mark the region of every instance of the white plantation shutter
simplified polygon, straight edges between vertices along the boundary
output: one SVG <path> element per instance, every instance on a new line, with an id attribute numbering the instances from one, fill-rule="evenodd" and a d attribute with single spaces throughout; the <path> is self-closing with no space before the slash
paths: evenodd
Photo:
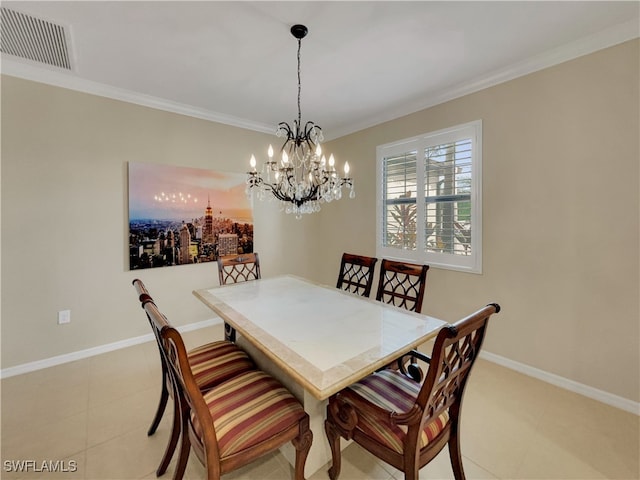
<path id="1" fill-rule="evenodd" d="M 377 256 L 426 263 L 432 266 L 481 273 L 481 120 L 467 124 L 378 147 L 378 242 Z"/>
<path id="2" fill-rule="evenodd" d="M 472 145 L 470 138 L 459 141 L 428 147 L 425 156 L 425 189 L 426 211 L 425 231 L 427 251 L 448 253 L 456 255 L 471 255 L 471 217 Z"/>
<path id="3" fill-rule="evenodd" d="M 417 152 L 413 151 L 396 156 L 385 158 L 383 167 L 384 171 L 384 228 L 385 234 L 383 240 L 384 246 L 396 246 L 401 248 L 416 249 L 416 225 L 415 221 L 416 211 L 417 171 Z"/>

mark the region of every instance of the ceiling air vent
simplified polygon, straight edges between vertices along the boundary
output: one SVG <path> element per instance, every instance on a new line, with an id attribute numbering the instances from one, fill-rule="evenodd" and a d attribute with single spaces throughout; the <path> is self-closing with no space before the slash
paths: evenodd
<path id="1" fill-rule="evenodd" d="M 66 32 L 63 26 L 59 25 L 9 9 L 1 7 L 1 34 L 0 51 L 7 54 L 61 68 L 71 70 Z"/>

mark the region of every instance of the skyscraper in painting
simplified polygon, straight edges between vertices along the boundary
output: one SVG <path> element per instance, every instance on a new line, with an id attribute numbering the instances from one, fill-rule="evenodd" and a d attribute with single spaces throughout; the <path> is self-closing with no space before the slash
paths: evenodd
<path id="1" fill-rule="evenodd" d="M 210 197 L 208 197 L 208 204 L 205 213 L 203 236 L 202 241 L 206 244 L 214 244 L 213 218 L 213 211 L 211 207 Z"/>

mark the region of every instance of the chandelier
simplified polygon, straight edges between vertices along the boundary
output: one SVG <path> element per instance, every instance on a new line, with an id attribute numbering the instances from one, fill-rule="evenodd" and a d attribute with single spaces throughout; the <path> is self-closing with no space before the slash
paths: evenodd
<path id="1" fill-rule="evenodd" d="M 291 27 L 291 34 L 298 40 L 297 63 L 298 93 L 297 97 L 298 115 L 292 126 L 285 122 L 279 122 L 275 136 L 285 139 L 281 151 L 281 161 L 275 161 L 273 147 L 269 145 L 267 153 L 268 157 L 260 171 L 256 170 L 256 157 L 252 155 L 250 161 L 250 170 L 247 174 L 247 194 L 256 190 L 258 199 L 262 200 L 266 197 L 279 199 L 285 212 L 295 214 L 298 219 L 302 214 L 318 212 L 322 203 L 341 199 L 343 186 L 348 189 L 350 199 L 355 197 L 353 179 L 349 177 L 349 163 L 344 163 L 344 176 L 340 177 L 336 169 L 334 156 L 330 154 L 328 162 L 323 154 L 320 142 L 324 140 L 321 128 L 312 121 L 307 121 L 303 126 L 301 118 L 301 92 L 300 59 L 301 41 L 309 31 L 305 25 L 295 25 Z"/>

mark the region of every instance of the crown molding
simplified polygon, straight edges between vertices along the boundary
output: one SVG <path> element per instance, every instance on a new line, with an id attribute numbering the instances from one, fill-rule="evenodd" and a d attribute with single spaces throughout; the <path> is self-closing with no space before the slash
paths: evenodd
<path id="1" fill-rule="evenodd" d="M 462 83 L 457 85 L 428 95 L 420 100 L 400 106 L 392 111 L 388 111 L 381 115 L 370 117 L 366 121 L 339 129 L 324 130 L 325 136 L 334 139 L 402 117 L 485 89 L 577 58 L 640 37 L 640 26 L 636 19 L 615 26 L 592 35 L 532 57 L 469 82 Z"/>
<path id="2" fill-rule="evenodd" d="M 80 78 L 71 73 L 56 69 L 45 68 L 18 61 L 8 56 L 3 54 L 0 72 L 5 75 L 11 76 L 59 87 L 112 99 L 169 112 L 264 133 L 275 133 L 274 125 L 269 125 L 216 112 L 181 103 L 127 90 Z"/>
<path id="3" fill-rule="evenodd" d="M 535 56 L 469 82 L 463 83 L 428 95 L 420 100 L 405 104 L 381 114 L 369 117 L 366 121 L 334 129 L 324 129 L 325 142 L 444 103 L 449 101 L 514 79 L 639 37 L 640 27 L 635 19 Z M 3 54 L 0 73 L 29 80 L 161 110 L 263 133 L 274 133 L 273 126 L 147 95 L 79 78 L 72 73 L 37 66 L 21 62 Z"/>

